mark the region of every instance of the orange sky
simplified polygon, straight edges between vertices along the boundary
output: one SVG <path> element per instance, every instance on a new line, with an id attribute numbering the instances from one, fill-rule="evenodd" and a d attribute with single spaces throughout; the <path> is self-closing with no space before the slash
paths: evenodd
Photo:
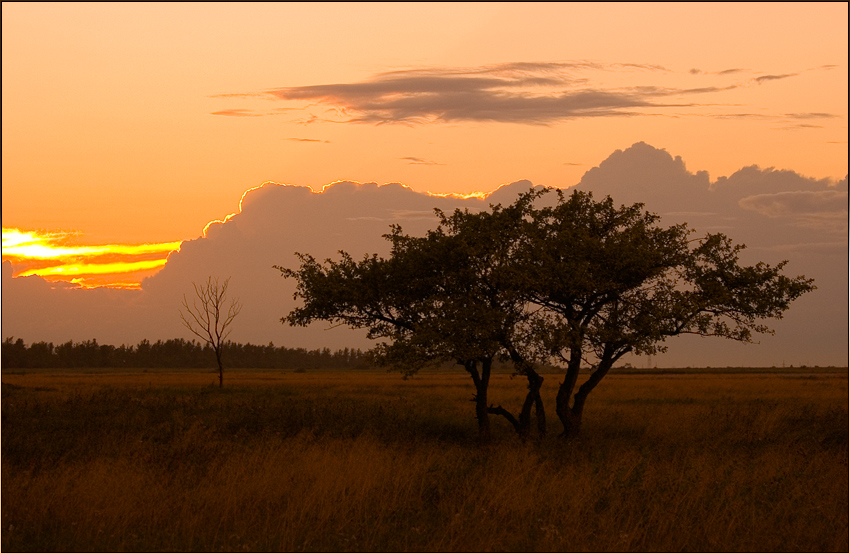
<path id="1" fill-rule="evenodd" d="M 839 179 L 847 174 L 848 34 L 847 3 L 659 4 L 319 4 L 270 4 L 2 3 L 2 227 L 45 233 L 63 231 L 66 245 L 168 244 L 199 236 L 208 222 L 232 214 L 243 192 L 266 181 L 311 186 L 315 191 L 337 180 L 401 182 L 418 191 L 467 194 L 521 179 L 568 188 L 613 151 L 642 140 L 683 156 L 692 171 L 707 170 L 713 180 L 749 165 L 793 170 L 809 177 Z"/>

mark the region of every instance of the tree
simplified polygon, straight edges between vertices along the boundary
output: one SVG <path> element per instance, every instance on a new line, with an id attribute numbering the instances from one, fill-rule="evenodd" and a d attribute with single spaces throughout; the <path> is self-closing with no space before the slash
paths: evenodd
<path id="1" fill-rule="evenodd" d="M 190 305 L 184 294 L 183 301 L 183 309 L 179 311 L 181 319 L 186 328 L 208 344 L 214 351 L 219 372 L 219 385 L 223 388 L 223 371 L 222 354 L 226 339 L 230 335 L 232 322 L 241 310 L 241 306 L 236 298 L 227 301 L 227 291 L 230 277 L 220 284 L 218 278 L 208 277 L 206 284 L 199 285 L 193 282 L 195 297 Z"/>
<path id="2" fill-rule="evenodd" d="M 769 318 L 781 318 L 791 301 L 814 289 L 813 281 L 802 276 L 790 278 L 781 274 L 786 262 L 773 266 L 761 262 L 754 266 L 740 266 L 738 254 L 745 246 L 733 246 L 728 236 L 713 233 L 694 240 L 685 225 L 659 226 L 659 216 L 644 211 L 642 203 L 616 208 L 610 197 L 597 203 L 588 192 L 574 191 L 568 198 L 559 190 L 557 205 L 535 211 L 519 264 L 526 268 L 530 278 L 527 290 L 528 300 L 546 310 L 536 336 L 555 360 L 566 363 L 566 373 L 556 397 L 556 412 L 568 436 L 579 431 L 587 397 L 620 358 L 629 353 L 652 355 L 666 350 L 665 338 L 683 334 L 721 337 L 741 342 L 752 342 L 752 333 L 773 333 L 759 321 Z M 581 363 L 590 365 L 591 375 L 577 388 Z"/>
<path id="3" fill-rule="evenodd" d="M 667 338 L 686 333 L 752 342 L 752 334 L 772 332 L 760 320 L 780 317 L 794 299 L 815 288 L 810 279 L 782 275 L 784 264 L 740 266 L 738 256 L 744 246 L 735 246 L 721 233 L 695 239 L 685 224 L 662 227 L 657 215 L 644 211 L 642 203 L 617 208 L 610 197 L 597 203 L 590 193 L 575 191 L 568 197 L 558 190 L 555 204 L 537 208 L 534 202 L 548 190 L 522 194 L 512 205 L 478 213 L 456 210 L 450 217 L 438 210 L 439 226 L 424 237 L 407 237 L 397 225 L 386 238 L 393 243 L 389 259 L 369 255 L 359 262 L 343 251 L 341 261 L 321 264 L 308 255 L 299 254 L 301 266 L 297 271 L 278 267 L 284 276 L 298 280 L 295 296 L 305 302 L 282 320 L 300 326 L 319 319 L 369 330 L 369 338 L 387 339 L 374 349 L 378 359 L 412 374 L 427 362 L 451 360 L 464 367 L 475 383 L 476 415 L 482 440 L 490 436 L 488 414 L 504 415 L 523 438 L 529 434 L 532 406 L 536 413 L 541 434 L 545 432 L 545 413 L 540 392 L 542 378 L 534 367 L 543 362 L 565 364 L 565 376 L 556 396 L 556 412 L 567 436 L 579 430 L 587 397 L 623 355 L 663 353 Z M 528 393 L 518 418 L 503 408 L 488 405 L 487 393 L 493 361 L 499 356 L 512 360 L 516 373 L 528 377 Z M 578 379 L 582 364 L 591 366 L 591 375 L 579 386 Z"/>
<path id="4" fill-rule="evenodd" d="M 324 320 L 357 328 L 367 328 L 369 338 L 386 340 L 372 350 L 378 362 L 412 375 L 426 364 L 450 361 L 462 366 L 471 377 L 476 391 L 473 397 L 481 441 L 487 441 L 490 436 L 489 414 L 503 415 L 521 436 L 528 436 L 532 406 L 536 408 L 540 433 L 545 432 L 545 416 L 539 392 L 542 381 L 524 350 L 530 316 L 518 289 L 513 267 L 513 250 L 525 224 L 524 216 L 537 193 L 530 193 L 508 208 L 493 207 L 492 211 L 475 214 L 457 211 L 451 217 L 437 210 L 440 225 L 424 237 L 409 237 L 396 225 L 385 238 L 392 242 L 391 257 L 367 256 L 359 262 L 343 251 L 339 261 L 326 260 L 322 265 L 309 255 L 298 254 L 302 264 L 297 271 L 277 266 L 284 276 L 297 279 L 295 298 L 302 298 L 305 304 L 282 319 L 293 325 L 306 325 L 315 320 Z M 501 406 L 495 407 L 488 403 L 488 388 L 494 360 L 501 355 L 511 358 L 519 375 L 525 375 L 529 382 L 529 393 L 518 419 Z"/>

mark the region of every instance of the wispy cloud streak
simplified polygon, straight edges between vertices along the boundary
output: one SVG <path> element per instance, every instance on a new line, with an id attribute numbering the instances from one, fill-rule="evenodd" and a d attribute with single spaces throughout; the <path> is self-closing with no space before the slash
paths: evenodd
<path id="1" fill-rule="evenodd" d="M 244 109 L 229 109 L 223 110 L 214 112 L 210 115 L 228 116 L 233 117 L 255 117 L 263 115 L 263 114 L 252 111 L 254 110 Z"/>
<path id="2" fill-rule="evenodd" d="M 798 73 L 788 73 L 790 74 L 768 75 L 764 75 L 754 78 L 755 81 L 760 84 L 764 82 L 784 79 L 792 77 L 799 75 Z"/>
<path id="3" fill-rule="evenodd" d="M 320 143 L 330 143 L 330 141 L 326 140 L 319 139 L 303 138 L 291 137 L 282 139 L 284 140 L 297 142 Z"/>
<path id="4" fill-rule="evenodd" d="M 835 118 L 839 116 L 833 114 L 826 113 L 820 112 L 810 112 L 808 113 L 791 113 L 785 114 L 785 117 L 796 119 L 812 119 Z"/>
<path id="5" fill-rule="evenodd" d="M 434 161 L 421 158 L 417 157 L 408 156 L 404 157 L 399 158 L 399 159 L 408 161 L 409 164 L 418 165 L 446 165 L 441 163 Z"/>

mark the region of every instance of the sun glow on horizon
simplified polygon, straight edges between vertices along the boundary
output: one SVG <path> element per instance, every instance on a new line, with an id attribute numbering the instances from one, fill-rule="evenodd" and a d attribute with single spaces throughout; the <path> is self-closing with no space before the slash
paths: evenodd
<path id="1" fill-rule="evenodd" d="M 164 266 L 170 253 L 179 249 L 181 243 L 177 241 L 164 243 L 140 244 L 72 245 L 67 242 L 78 234 L 59 231 L 34 231 L 11 228 L 2 228 L 2 259 L 13 264 L 14 277 L 39 276 L 48 281 L 67 281 L 84 288 L 103 287 L 130 289 L 138 289 L 143 278 L 149 276 Z"/>

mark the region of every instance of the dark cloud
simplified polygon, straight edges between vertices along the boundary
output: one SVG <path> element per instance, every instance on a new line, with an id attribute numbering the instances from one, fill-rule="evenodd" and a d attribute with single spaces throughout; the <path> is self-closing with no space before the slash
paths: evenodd
<path id="1" fill-rule="evenodd" d="M 674 89 L 652 86 L 640 86 L 623 89 L 607 89 L 589 86 L 575 73 L 590 69 L 609 71 L 640 70 L 651 72 L 669 71 L 660 66 L 645 64 L 603 64 L 587 62 L 526 63 L 498 64 L 481 68 L 441 68 L 403 70 L 384 73 L 362 82 L 287 87 L 268 90 L 270 96 L 283 100 L 299 100 L 314 101 L 340 108 L 352 116 L 346 121 L 364 123 L 409 123 L 467 121 L 487 121 L 538 124 L 547 124 L 577 118 L 641 115 L 641 109 L 689 105 L 665 103 L 663 99 L 673 96 L 711 93 L 735 87 L 707 87 L 691 89 Z"/>
<path id="2" fill-rule="evenodd" d="M 263 94 L 264 98 L 326 106 L 325 114 L 311 113 L 297 123 L 330 122 L 413 125 L 436 122 L 500 122 L 539 125 L 547 125 L 579 118 L 664 115 L 669 108 L 707 105 L 684 102 L 682 97 L 716 94 L 750 84 L 790 78 L 801 73 L 767 74 L 730 85 L 692 88 L 672 88 L 649 84 L 618 88 L 596 85 L 588 78 L 588 72 L 638 72 L 640 79 L 652 79 L 654 74 L 672 72 L 663 66 L 637 63 L 604 63 L 589 61 L 564 62 L 517 62 L 475 67 L 432 67 L 403 69 L 381 73 L 362 81 L 273 88 L 260 93 L 216 95 L 220 97 L 245 97 Z M 749 70 L 733 68 L 711 73 L 693 67 L 688 73 L 707 77 L 745 72 Z M 272 112 L 244 110 L 223 110 L 215 115 L 245 116 L 276 115 Z M 305 108 L 281 108 L 273 112 Z M 745 117 L 743 113 L 723 117 Z"/>
<path id="3" fill-rule="evenodd" d="M 551 95 L 536 95 L 496 91 L 505 84 L 488 79 L 442 77 L 431 79 L 417 79 L 417 83 L 370 83 L 366 86 L 346 85 L 327 85 L 297 89 L 278 90 L 273 93 L 284 99 L 311 99 L 342 105 L 349 111 L 362 114 L 350 121 L 366 123 L 451 121 L 487 121 L 544 124 L 567 119 L 590 117 L 636 115 L 635 108 L 657 107 L 650 99 L 664 94 L 589 90 Z"/>

